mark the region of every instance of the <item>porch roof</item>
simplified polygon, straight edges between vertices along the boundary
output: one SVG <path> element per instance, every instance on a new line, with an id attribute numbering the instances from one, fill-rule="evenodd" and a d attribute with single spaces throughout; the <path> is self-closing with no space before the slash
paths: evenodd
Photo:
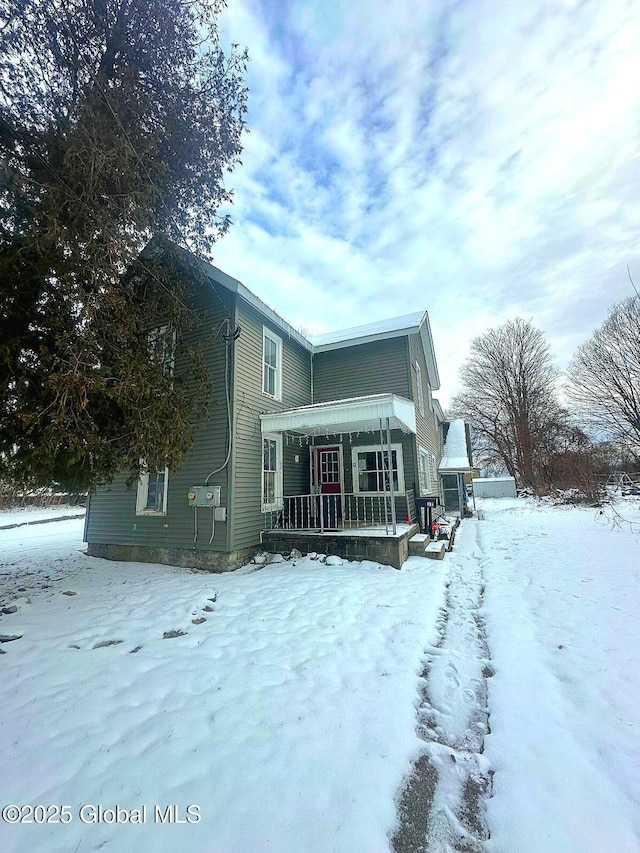
<path id="1" fill-rule="evenodd" d="M 260 415 L 262 433 L 283 432 L 291 432 L 302 435 L 338 434 L 379 430 L 381 418 L 385 427 L 389 417 L 391 429 L 400 429 L 406 433 L 416 433 L 415 407 L 413 402 L 397 395 L 389 394 L 378 394 L 326 402 L 297 408 L 275 413 L 266 413 Z"/>

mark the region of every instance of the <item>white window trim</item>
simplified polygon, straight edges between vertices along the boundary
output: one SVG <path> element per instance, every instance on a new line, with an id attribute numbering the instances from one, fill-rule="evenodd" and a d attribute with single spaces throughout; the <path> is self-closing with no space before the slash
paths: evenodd
<path id="1" fill-rule="evenodd" d="M 420 492 L 421 496 L 427 495 L 431 493 L 432 487 L 431 483 L 432 479 L 431 465 L 432 455 L 421 446 L 418 446 L 418 453 L 419 477 Z M 423 459 L 427 463 L 423 468 Z"/>
<path id="2" fill-rule="evenodd" d="M 358 454 L 368 452 L 381 452 L 381 447 L 379 443 L 378 445 L 356 446 L 352 446 L 352 469 L 353 493 L 359 495 L 367 495 L 371 496 L 389 494 L 383 491 L 376 492 L 368 491 L 360 491 L 359 484 Z M 404 466 L 402 450 L 402 445 L 393 443 L 390 450 L 396 451 L 396 456 L 398 472 L 398 489 L 393 491 L 395 495 L 399 495 L 404 494 L 405 490 L 404 477 Z M 387 453 L 387 445 L 384 446 L 385 462 Z"/>
<path id="3" fill-rule="evenodd" d="M 262 512 L 269 512 L 283 509 L 284 504 L 283 495 L 283 449 L 282 434 L 278 433 L 265 433 L 262 435 L 261 448 L 261 500 Z M 267 504 L 263 502 L 264 492 L 264 440 L 271 440 L 276 442 L 276 466 L 275 489 L 275 502 L 272 504 Z"/>
<path id="4" fill-rule="evenodd" d="M 424 393 L 422 381 L 422 372 L 420 366 L 416 360 L 415 364 L 416 380 L 416 393 L 419 413 L 424 417 L 425 413 Z"/>
<path id="5" fill-rule="evenodd" d="M 283 346 L 282 339 L 265 326 L 263 326 L 263 342 L 262 359 L 261 382 L 262 392 L 264 396 L 281 401 L 282 397 L 282 364 Z M 277 359 L 277 363 L 275 371 L 275 394 L 273 395 L 265 390 L 265 381 L 264 377 L 265 365 L 265 344 L 267 337 L 276 344 Z"/>
<path id="6" fill-rule="evenodd" d="M 168 494 L 168 475 L 169 477 L 168 467 L 164 467 L 164 482 L 163 505 L 161 510 L 150 509 L 146 508 L 148 497 L 149 476 L 148 472 L 141 473 L 138 482 L 136 500 L 136 515 L 157 516 L 164 516 L 167 514 Z"/>

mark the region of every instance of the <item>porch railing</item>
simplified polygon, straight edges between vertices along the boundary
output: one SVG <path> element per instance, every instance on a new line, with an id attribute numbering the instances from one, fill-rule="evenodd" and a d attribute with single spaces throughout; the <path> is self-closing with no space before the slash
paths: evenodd
<path id="1" fill-rule="evenodd" d="M 279 529 L 325 531 L 361 528 L 381 528 L 390 532 L 392 526 L 389 496 L 345 493 L 337 494 L 323 494 L 287 496 L 278 501 L 278 508 L 264 512 L 265 521 L 264 530 Z"/>

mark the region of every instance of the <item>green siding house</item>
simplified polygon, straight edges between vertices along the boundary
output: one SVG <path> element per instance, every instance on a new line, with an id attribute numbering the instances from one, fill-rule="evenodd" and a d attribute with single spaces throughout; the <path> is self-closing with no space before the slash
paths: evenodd
<path id="1" fill-rule="evenodd" d="M 214 393 L 207 420 L 199 427 L 192 450 L 180 469 L 145 476 L 128 488 L 125 475 L 90 495 L 85 532 L 89 554 L 115 559 L 157 562 L 222 571 L 247 563 L 273 531 L 333 535 L 350 531 L 363 538 L 415 533 L 416 503 L 440 503 L 438 466 L 442 453 L 442 410 L 432 394 L 440 385 L 427 311 L 415 313 L 377 323 L 309 338 L 299 333 L 242 284 L 215 267 L 193 260 L 203 282 L 194 288 L 192 303 L 203 320 L 194 335 L 203 346 Z"/>

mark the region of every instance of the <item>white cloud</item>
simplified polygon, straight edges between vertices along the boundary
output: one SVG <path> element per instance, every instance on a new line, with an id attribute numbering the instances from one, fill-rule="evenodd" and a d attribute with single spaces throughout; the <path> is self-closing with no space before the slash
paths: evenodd
<path id="1" fill-rule="evenodd" d="M 473 0 L 428 4 L 300 0 L 284 5 L 233 0 L 223 18 L 225 38 L 248 45 L 251 57 L 249 126 L 243 165 L 231 178 L 236 190 L 233 231 L 217 246 L 215 262 L 240 279 L 295 324 L 317 332 L 424 308 L 429 308 L 446 402 L 455 388 L 458 368 L 473 336 L 517 313 L 532 318 L 547 334 L 561 364 L 604 316 L 609 305 L 630 293 L 625 264 L 640 266 L 636 244 L 640 217 L 635 197 L 640 179 L 639 137 L 640 91 L 637 86 L 640 9 L 625 0 L 586 0 L 550 6 L 539 0 L 517 5 L 505 0 Z"/>

